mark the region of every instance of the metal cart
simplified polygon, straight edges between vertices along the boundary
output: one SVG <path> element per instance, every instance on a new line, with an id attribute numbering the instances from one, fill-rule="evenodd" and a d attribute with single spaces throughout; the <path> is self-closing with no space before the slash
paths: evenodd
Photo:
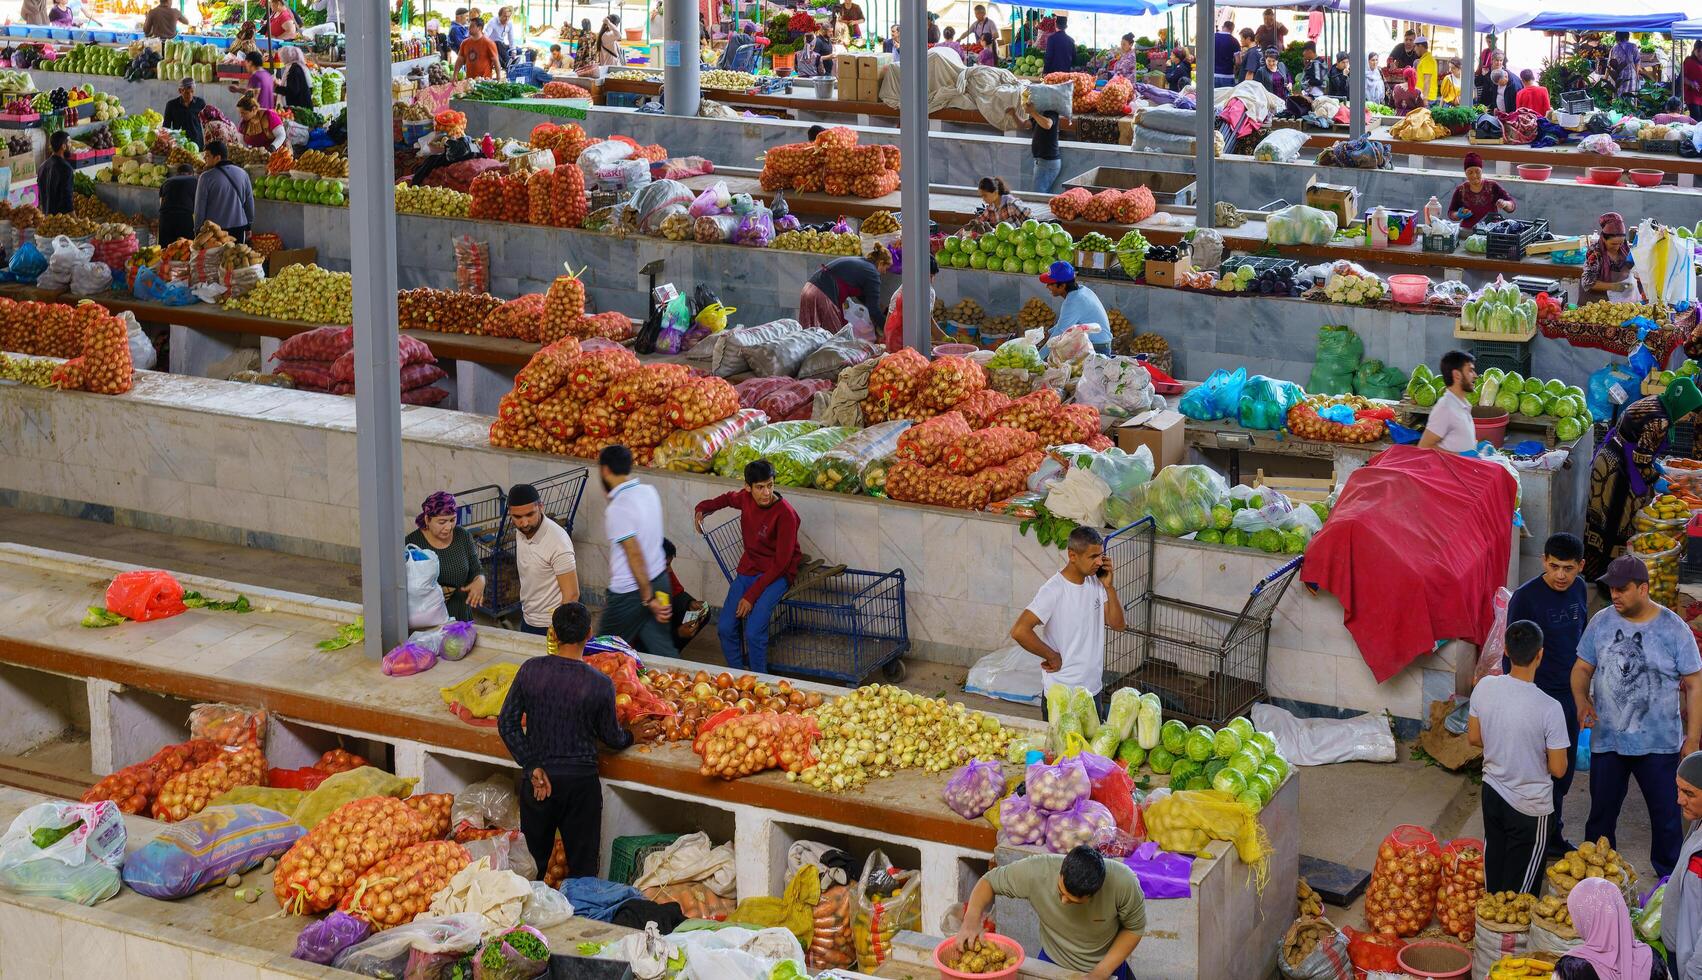
<path id="1" fill-rule="evenodd" d="M 1124 596 L 1126 629 L 1107 632 L 1105 694 L 1125 686 L 1160 695 L 1165 716 L 1218 727 L 1268 696 L 1267 671 L 1270 625 L 1276 607 L 1297 574 L 1303 558 L 1293 557 L 1255 584 L 1240 611 L 1222 610 L 1154 593 L 1155 526 L 1150 516 L 1117 531 L 1105 542 L 1120 595 Z"/>
<path id="2" fill-rule="evenodd" d="M 484 604 L 473 608 L 494 618 L 500 619 L 519 611 L 520 591 L 514 544 L 516 531 L 509 517 L 506 492 L 500 487 L 487 485 L 456 494 L 458 509 L 458 525 L 470 533 L 487 579 Z M 584 466 L 532 482 L 539 493 L 543 513 L 571 534 L 589 472 Z"/>
<path id="3" fill-rule="evenodd" d="M 768 667 L 777 672 L 856 685 L 879 669 L 892 682 L 904 677 L 902 657 L 909 649 L 905 596 L 905 576 L 901 568 L 888 572 L 847 569 L 835 575 L 796 586 L 779 603 L 769 626 Z M 727 582 L 732 582 L 744 549 L 741 518 L 735 517 L 705 532 L 710 551 Z"/>

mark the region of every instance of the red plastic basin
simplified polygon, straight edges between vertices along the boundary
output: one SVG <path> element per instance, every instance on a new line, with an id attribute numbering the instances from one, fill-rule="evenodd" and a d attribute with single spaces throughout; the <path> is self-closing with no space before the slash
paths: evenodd
<path id="1" fill-rule="evenodd" d="M 1517 173 L 1520 178 L 1533 181 L 1544 181 L 1548 179 L 1553 169 L 1551 165 L 1539 164 L 1519 164 L 1517 168 Z"/>

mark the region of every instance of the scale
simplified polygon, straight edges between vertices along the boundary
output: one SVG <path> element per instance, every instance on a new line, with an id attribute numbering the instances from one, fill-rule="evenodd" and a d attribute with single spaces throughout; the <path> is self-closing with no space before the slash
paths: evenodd
<path id="1" fill-rule="evenodd" d="M 1540 294 L 1545 293 L 1564 303 L 1566 292 L 1559 280 L 1530 275 L 1520 275 L 1515 277 L 1509 282 L 1519 288 L 1521 293 L 1534 297 Z"/>

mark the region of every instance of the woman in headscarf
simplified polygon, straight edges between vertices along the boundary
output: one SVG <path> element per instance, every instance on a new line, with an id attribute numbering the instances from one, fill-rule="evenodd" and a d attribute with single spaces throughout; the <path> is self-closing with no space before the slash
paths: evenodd
<path id="1" fill-rule="evenodd" d="M 1588 294 L 1628 292 L 1635 288 L 1631 276 L 1633 262 L 1624 218 L 1617 212 L 1607 212 L 1598 219 L 1599 234 L 1587 247 L 1581 282 L 1584 303 L 1594 298 Z"/>
<path id="2" fill-rule="evenodd" d="M 1468 152 L 1463 159 L 1466 180 L 1456 187 L 1448 205 L 1448 212 L 1451 218 L 1460 222 L 1464 230 L 1474 229 L 1481 221 L 1515 211 L 1516 203 L 1510 194 L 1496 181 L 1485 179 L 1483 175 L 1483 159 L 1475 152 Z M 1413 69 L 1406 69 L 1409 75 Z"/>
<path id="3" fill-rule="evenodd" d="M 588 69 L 595 64 L 596 39 L 589 18 L 581 19 L 580 28 L 570 33 L 564 32 L 564 39 L 570 38 L 573 42 L 573 66 L 576 72 L 582 69 Z"/>
<path id="4" fill-rule="evenodd" d="M 1189 51 L 1182 47 L 1175 47 L 1170 52 L 1167 66 L 1164 72 L 1166 87 L 1171 92 L 1181 92 L 1192 84 L 1193 64 Z"/>
<path id="5" fill-rule="evenodd" d="M 1674 872 L 1666 886 L 1662 903 L 1660 939 L 1670 958 L 1673 972 L 1680 977 L 1702 976 L 1702 862 L 1697 861 L 1702 855 L 1702 752 L 1692 752 L 1679 761 L 1676 778 L 1677 802 L 1683 819 L 1689 824 L 1690 829 L 1680 849 Z"/>
<path id="6" fill-rule="evenodd" d="M 1371 52 L 1367 57 L 1365 72 L 1364 89 L 1365 98 L 1368 103 L 1383 103 L 1385 98 L 1385 87 L 1379 63 L 1379 55 Z"/>
<path id="7" fill-rule="evenodd" d="M 1702 408 L 1702 393 L 1690 378 L 1677 378 L 1661 394 L 1642 397 L 1628 404 L 1604 441 L 1597 448 L 1590 470 L 1590 491 L 1586 512 L 1584 577 L 1592 580 L 1600 576 L 1631 534 L 1634 513 L 1652 497 L 1657 476 L 1653 461 L 1666 450 L 1670 428 Z"/>
<path id="8" fill-rule="evenodd" d="M 615 14 L 609 14 L 605 18 L 598 33 L 595 46 L 596 64 L 605 66 L 617 66 L 623 63 L 619 17 Z"/>
<path id="9" fill-rule="evenodd" d="M 279 48 L 277 53 L 282 63 L 282 91 L 284 104 L 293 108 L 305 108 L 309 109 L 313 108 L 312 87 L 303 54 L 299 47 L 292 45 L 286 45 Z"/>
<path id="10" fill-rule="evenodd" d="M 1134 50 L 1135 35 L 1127 33 L 1120 38 L 1118 52 L 1099 77 L 1106 79 L 1120 76 L 1133 81 L 1143 73 L 1139 53 Z"/>
<path id="11" fill-rule="evenodd" d="M 1568 950 L 1557 963 L 1554 973 L 1556 980 L 1668 980 L 1667 967 L 1648 945 L 1636 939 L 1626 903 L 1617 885 L 1600 877 L 1580 880 L 1567 895 L 1567 907 L 1581 943 Z"/>
<path id="12" fill-rule="evenodd" d="M 1425 106 L 1424 94 L 1417 89 L 1417 73 L 1413 67 L 1402 68 L 1401 81 L 1388 93 L 1390 105 L 1398 116 L 1404 116 L 1417 109 Z"/>
<path id="13" fill-rule="evenodd" d="M 455 497 L 446 491 L 432 493 L 424 502 L 421 511 L 415 518 L 416 530 L 406 536 L 404 543 L 433 552 L 439 560 L 438 583 L 443 590 L 449 615 L 455 620 L 471 621 L 473 607 L 483 605 L 486 580 L 479 557 L 470 533 L 457 525 L 458 512 Z"/>
<path id="14" fill-rule="evenodd" d="M 32 25 L 43 26 L 48 25 L 49 7 L 49 0 L 23 0 L 20 10 L 19 18 L 21 22 Z"/>

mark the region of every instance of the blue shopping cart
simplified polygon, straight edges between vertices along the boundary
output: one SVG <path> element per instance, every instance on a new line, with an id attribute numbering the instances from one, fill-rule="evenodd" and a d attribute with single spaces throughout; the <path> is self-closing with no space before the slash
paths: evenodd
<path id="1" fill-rule="evenodd" d="M 470 533 L 487 577 L 484 604 L 474 608 L 498 620 L 513 614 L 520 609 L 520 589 L 514 543 L 516 531 L 509 517 L 505 490 L 491 484 L 457 494 L 458 524 Z M 589 472 L 583 466 L 532 483 L 538 491 L 543 512 L 571 534 Z"/>

